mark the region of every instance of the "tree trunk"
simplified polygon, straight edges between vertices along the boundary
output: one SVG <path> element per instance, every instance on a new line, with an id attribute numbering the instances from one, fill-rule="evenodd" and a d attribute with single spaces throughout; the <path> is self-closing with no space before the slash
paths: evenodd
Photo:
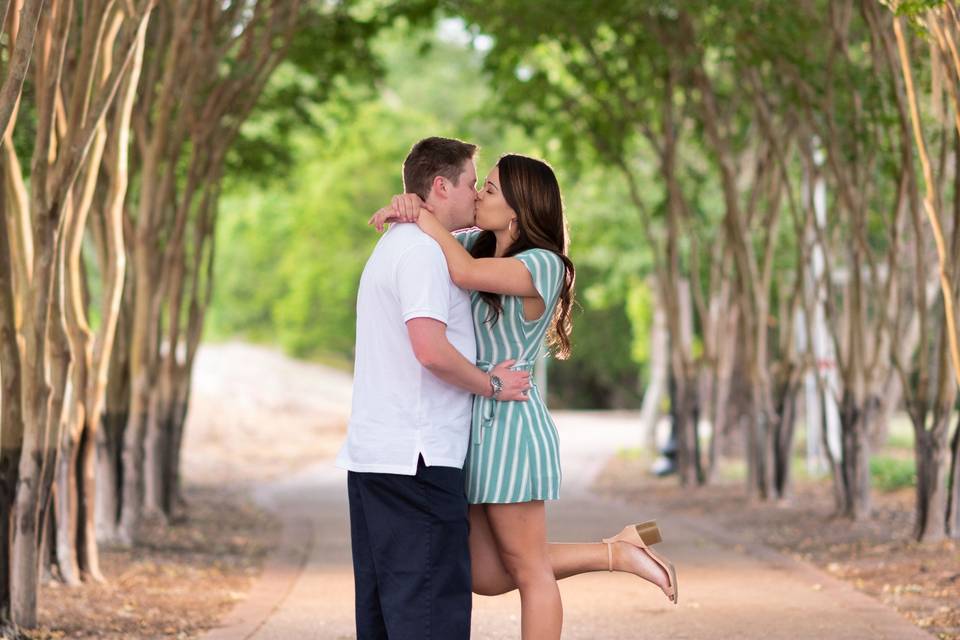
<path id="1" fill-rule="evenodd" d="M 169 472 L 170 482 L 168 513 L 173 521 L 181 520 L 186 509 L 186 501 L 182 492 L 181 457 L 183 438 L 191 396 L 191 388 L 193 367 L 202 336 L 205 314 L 211 302 L 214 289 L 214 272 L 216 237 L 215 233 L 224 154 L 220 152 L 216 167 L 207 182 L 194 237 L 193 264 L 186 326 L 185 359 L 183 366 L 177 369 L 176 406 L 174 413 L 174 428 Z"/>
<path id="2" fill-rule="evenodd" d="M 45 0 L 23 0 L 14 3 L 9 18 L 11 25 L 10 42 L 14 43 L 12 54 L 7 63 L 7 75 L 0 90 L 0 132 L 6 133 L 19 103 L 23 84 L 28 70 L 34 47 L 34 42 L 40 14 L 44 7 Z M 2 16 L 1 28 L 9 16 Z"/>
<path id="3" fill-rule="evenodd" d="M 120 513 L 120 493 L 122 485 L 122 451 L 123 431 L 127 421 L 127 414 L 105 412 L 102 417 L 101 428 L 97 431 L 96 446 L 96 472 L 95 523 L 97 540 L 103 542 L 115 542 L 117 538 L 117 525 Z"/>
<path id="4" fill-rule="evenodd" d="M 23 392 L 25 433 L 19 465 L 19 480 L 16 493 L 14 513 L 11 583 L 12 601 L 11 616 L 14 624 L 29 628 L 37 626 L 37 605 L 39 525 L 44 462 L 53 455 L 47 444 L 48 405 L 51 399 L 52 389 L 46 378 L 44 359 L 38 358 L 26 359 Z M 24 321 L 25 353 L 46 354 L 46 319 L 54 281 L 56 230 L 50 223 L 58 218 L 57 213 L 45 210 L 38 213 L 37 250 L 33 272 L 35 287 L 28 297 Z"/>
<path id="5" fill-rule="evenodd" d="M 842 431 L 842 459 L 840 463 L 843 483 L 843 515 L 856 520 L 863 520 L 870 516 L 872 507 L 870 490 L 869 441 L 866 431 L 866 423 L 865 408 L 856 405 L 849 393 L 845 393 L 840 408 Z"/>
<path id="6" fill-rule="evenodd" d="M 78 488 L 77 506 L 78 516 L 75 543 L 77 551 L 77 562 L 83 578 L 101 582 L 105 581 L 100 568 L 95 521 L 96 501 L 96 436 L 98 429 L 91 429 L 89 424 L 83 431 L 78 450 L 78 463 L 75 467 L 76 473 L 75 481 Z M 97 422 L 101 419 L 98 415 Z"/>
<path id="7" fill-rule="evenodd" d="M 121 456 L 122 464 L 122 475 L 120 505 L 120 521 L 118 529 L 118 541 L 122 544 L 129 546 L 135 542 L 142 515 L 143 497 L 143 479 L 144 436 L 147 428 L 148 412 L 143 395 L 149 393 L 149 383 L 144 370 L 132 381 L 134 399 L 131 403 L 130 411 L 124 433 Z"/>
<path id="8" fill-rule="evenodd" d="M 908 400 L 908 412 L 913 423 L 915 440 L 914 449 L 917 477 L 916 488 L 914 536 L 918 541 L 927 542 L 940 541 L 947 535 L 949 503 L 947 481 L 948 466 L 947 462 L 950 421 L 957 396 L 949 359 L 943 346 L 946 341 L 946 325 L 940 322 L 940 331 L 933 350 L 939 354 L 935 361 L 934 384 L 923 387 L 928 391 L 927 396 L 909 395 Z"/>
<path id="9" fill-rule="evenodd" d="M 36 433 L 30 433 L 26 439 L 20 466 L 21 481 L 18 485 L 13 512 L 13 541 L 11 555 L 10 591 L 11 595 L 11 619 L 14 624 L 30 628 L 36 627 L 38 569 L 39 565 L 38 550 L 38 528 L 37 491 L 40 473 L 40 449 L 36 443 Z"/>
<path id="10" fill-rule="evenodd" d="M 130 340 L 130 372 L 131 388 L 128 420 L 124 431 L 122 456 L 122 470 L 123 474 L 118 539 L 123 545 L 132 545 L 135 541 L 143 514 L 145 473 L 144 462 L 146 437 L 151 419 L 150 407 L 153 386 L 156 382 L 155 344 L 156 340 L 155 331 L 158 317 L 159 297 L 156 292 L 154 266 L 145 244 L 151 242 L 153 238 L 138 236 L 134 245 L 135 277 L 133 319 Z"/>
<path id="11" fill-rule="evenodd" d="M 80 584 L 77 537 L 80 526 L 78 504 L 81 499 L 78 469 L 80 443 L 88 420 L 86 399 L 90 372 L 92 367 L 91 332 L 87 320 L 82 263 L 82 244 L 88 215 L 94 195 L 105 142 L 105 128 L 101 125 L 96 133 L 90 154 L 90 163 L 84 178 L 78 185 L 76 197 L 71 200 L 77 203 L 66 222 L 62 263 L 64 282 L 61 288 L 65 297 L 65 335 L 70 361 L 70 398 L 63 408 L 67 417 L 63 430 L 61 459 L 57 467 L 57 483 L 58 499 L 56 513 L 56 560 L 62 580 L 68 585 L 75 586 Z M 112 46 L 112 36 L 105 48 Z"/>
<path id="12" fill-rule="evenodd" d="M 190 376 L 184 372 L 179 381 L 179 391 L 171 418 L 170 431 L 171 435 L 170 454 L 167 459 L 167 465 L 164 471 L 164 481 L 166 489 L 164 508 L 172 522 L 182 521 L 185 516 L 185 500 L 182 487 L 180 463 L 184 432 L 189 405 L 190 389 Z"/>
<path id="13" fill-rule="evenodd" d="M 777 423 L 774 464 L 774 487 L 776 498 L 781 499 L 789 497 L 792 486 L 791 482 L 792 454 L 796 422 L 799 384 L 791 381 L 786 384 L 777 402 L 779 419 Z"/>
<path id="14" fill-rule="evenodd" d="M 695 380 L 676 379 L 674 399 L 676 404 L 672 409 L 672 415 L 676 425 L 677 449 L 677 466 L 679 478 L 682 485 L 687 486 L 695 486 L 703 484 L 704 478 L 702 469 L 697 425 L 699 418 L 699 409 Z"/>
<path id="15" fill-rule="evenodd" d="M 122 469 L 122 450 L 125 430 L 128 419 L 129 378 L 127 342 L 130 320 L 122 307 L 117 332 L 116 343 L 111 353 L 104 411 L 100 421 L 100 428 L 95 432 L 96 460 L 95 527 L 97 540 L 104 542 L 116 542 L 118 538 L 117 527 L 120 515 L 120 499 L 123 480 Z"/>
<path id="16" fill-rule="evenodd" d="M 175 518 L 175 508 L 179 488 L 177 482 L 178 472 L 177 463 L 179 459 L 178 452 L 182 430 L 179 419 L 182 407 L 174 389 L 171 395 L 158 402 L 159 416 L 155 433 L 154 451 L 147 465 L 150 479 L 147 503 L 154 511 L 168 521 L 172 522 Z M 177 384 L 176 379 L 165 384 Z"/>
<path id="17" fill-rule="evenodd" d="M 150 516 L 159 517 L 163 522 L 167 522 L 167 513 L 164 507 L 166 488 L 164 481 L 165 470 L 170 453 L 170 413 L 172 401 L 169 392 L 170 381 L 167 372 L 162 368 L 150 396 L 149 411 L 150 416 L 145 437 L 144 458 L 144 513 Z"/>
<path id="18" fill-rule="evenodd" d="M 951 459 L 947 527 L 948 535 L 954 539 L 960 539 L 960 413 L 958 413 L 957 419 L 951 445 L 952 454 Z"/>
<path id="19" fill-rule="evenodd" d="M 130 122 L 142 67 L 146 35 L 145 30 L 137 40 L 133 63 L 121 92 L 121 97 L 106 144 L 106 161 L 111 167 L 108 190 L 102 212 L 102 231 L 96 244 L 104 282 L 100 327 L 94 343 L 93 369 L 87 394 L 87 402 L 90 408 L 81 455 L 82 492 L 81 497 L 83 521 L 79 538 L 82 568 L 95 580 L 102 580 L 96 546 L 97 539 L 116 540 L 119 515 L 119 493 L 123 477 L 120 472 L 123 431 L 128 416 L 125 399 L 128 393 L 126 359 L 129 322 L 122 312 L 127 256 L 123 234 L 123 208 L 129 180 L 128 157 Z"/>
<path id="20" fill-rule="evenodd" d="M 766 475 L 763 465 L 764 459 L 761 450 L 764 444 L 762 426 L 760 422 L 762 415 L 755 409 L 756 403 L 756 387 L 751 383 L 751 410 L 741 417 L 741 423 L 746 432 L 745 445 L 747 471 L 746 476 L 748 498 L 752 500 L 761 500 L 765 499 L 764 488 L 764 479 Z"/>
<path id="21" fill-rule="evenodd" d="M 62 581 L 70 586 L 78 586 L 81 581 L 76 552 L 77 515 L 78 495 L 76 477 L 76 464 L 78 456 L 78 444 L 71 433 L 66 433 L 63 440 L 61 454 L 57 466 L 55 510 L 56 534 L 56 561 Z"/>
<path id="22" fill-rule="evenodd" d="M 844 514 L 846 502 L 843 477 L 844 479 L 842 460 L 842 441 L 840 445 L 841 450 L 835 455 L 831 441 L 829 413 L 830 391 L 826 388 L 826 384 L 821 375 L 816 374 L 818 397 L 817 407 L 820 411 L 820 427 L 821 447 L 829 467 L 834 500 L 834 514 L 839 515 Z"/>
<path id="23" fill-rule="evenodd" d="M 57 259 L 48 319 L 48 348 L 47 363 L 52 391 L 45 440 L 50 450 L 44 457 L 38 498 L 41 521 L 41 541 L 49 545 L 52 553 L 56 548 L 52 540 L 43 536 L 56 527 L 47 527 L 47 519 L 55 517 L 51 501 L 51 494 L 63 450 L 63 445 L 70 437 L 71 426 L 67 423 L 72 414 L 71 407 L 74 403 L 75 389 L 70 383 L 71 373 L 75 366 L 72 360 L 65 323 L 64 290 L 66 276 L 65 261 L 65 237 L 60 233 L 56 240 L 55 248 Z M 64 212 L 68 225 L 75 212 L 72 202 L 68 202 Z M 49 570 L 49 560 L 53 558 L 52 554 L 42 556 L 42 567 Z M 64 500 L 73 497 L 68 494 L 60 497 Z"/>
<path id="24" fill-rule="evenodd" d="M 739 314 L 736 306 L 728 306 L 720 318 L 721 336 L 718 335 L 716 355 L 717 359 L 712 387 L 712 395 L 708 400 L 711 404 L 712 431 L 709 446 L 706 476 L 706 482 L 711 483 L 715 478 L 718 467 L 718 457 L 725 448 L 728 426 L 728 419 L 731 414 L 730 406 L 731 400 L 731 384 L 737 359 L 737 350 L 739 331 Z"/>
<path id="25" fill-rule="evenodd" d="M 19 476 L 19 463 L 23 444 L 24 428 L 21 399 L 22 367 L 17 337 L 14 304 L 13 275 L 10 249 L 11 239 L 8 233 L 5 189 L 0 189 L 0 212 L 4 213 L 0 224 L 0 361 L 2 365 L 0 372 L 0 623 L 11 620 L 11 581 L 12 563 L 10 544 L 16 495 Z"/>
<path id="26" fill-rule="evenodd" d="M 684 279 L 679 279 L 675 287 L 677 317 L 674 322 L 676 338 L 671 341 L 674 390 L 671 400 L 671 411 L 677 443 L 677 467 L 679 480 L 683 486 L 697 486 L 704 482 L 698 434 L 698 426 L 700 411 L 696 373 L 688 358 L 693 338 L 693 307 L 691 303 L 690 284 Z"/>
<path id="27" fill-rule="evenodd" d="M 936 542 L 945 538 L 948 500 L 947 489 L 947 450 L 944 442 L 939 442 L 937 436 L 938 427 L 946 431 L 945 425 L 935 425 L 932 430 L 921 429 L 916 432 L 915 455 L 917 473 L 914 536 L 920 542 Z M 936 418 L 948 424 L 950 417 L 948 412 Z"/>

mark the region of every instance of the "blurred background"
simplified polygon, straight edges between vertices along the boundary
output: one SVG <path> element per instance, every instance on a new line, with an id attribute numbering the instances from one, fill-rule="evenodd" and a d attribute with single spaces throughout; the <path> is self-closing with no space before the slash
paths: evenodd
<path id="1" fill-rule="evenodd" d="M 484 177 L 503 152 L 517 152 L 544 158 L 554 166 L 561 181 L 570 228 L 572 258 L 577 266 L 578 301 L 572 358 L 550 363 L 550 395 L 553 406 L 575 408 L 639 408 L 649 348 L 653 304 L 647 284 L 653 258 L 637 226 L 642 223 L 619 177 L 582 157 L 568 156 L 556 135 L 528 130 L 497 102 L 496 86 L 483 69 L 493 39 L 468 26 L 463 18 L 442 15 L 434 22 L 414 25 L 405 19 L 379 33 L 371 45 L 382 75 L 372 87 L 342 86 L 328 104 L 307 106 L 312 125 L 291 130 L 284 166 L 255 175 L 255 182 L 241 171 L 225 177 L 217 239 L 216 287 L 204 339 L 214 340 L 235 336 L 282 346 L 290 354 L 350 369 L 353 357 L 356 291 L 363 266 L 378 237 L 365 221 L 402 188 L 401 163 L 414 142 L 429 135 L 456 137 L 479 144 L 478 174 Z M 244 132 L 268 136 L 272 113 L 247 122 Z M 246 148 L 255 163 L 261 147 Z M 653 176 L 646 188 L 657 188 Z"/>
<path id="2" fill-rule="evenodd" d="M 402 188 L 401 163 L 413 143 L 429 135 L 455 137 L 479 144 L 478 174 L 483 177 L 504 151 L 538 156 L 554 166 L 562 188 L 577 279 L 571 358 L 543 362 L 551 409 L 584 429 L 607 419 L 605 433 L 629 432 L 606 477 L 614 493 L 672 488 L 670 508 L 751 509 L 776 541 L 781 507 L 808 525 L 784 546 L 803 546 L 825 522 L 842 524 L 819 544 L 824 564 L 861 561 L 864 540 L 876 541 L 874 560 L 892 548 L 909 561 L 894 578 L 873 577 L 877 593 L 926 593 L 923 618 L 946 633 L 960 633 L 956 596 L 960 529 L 960 331 L 960 10 L 946 0 L 435 1 L 431 0 L 13 0 L 0 4 L 0 114 L 3 223 L 0 230 L 0 522 L 0 630 L 37 627 L 40 585 L 102 584 L 145 548 L 169 548 L 146 540 L 206 522 L 214 539 L 226 492 L 329 457 L 342 438 L 353 356 L 356 293 L 361 270 L 378 237 L 365 221 Z M 73 620 L 87 603 L 80 596 L 50 619 Z M 111 571 L 100 569 L 100 544 L 110 552 Z M 929 569 L 937 553 L 954 563 Z"/>

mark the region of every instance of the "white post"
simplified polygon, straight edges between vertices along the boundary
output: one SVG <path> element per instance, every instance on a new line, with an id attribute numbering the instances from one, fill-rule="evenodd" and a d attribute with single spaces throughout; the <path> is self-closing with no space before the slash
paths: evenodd
<path id="1" fill-rule="evenodd" d="M 817 371 L 807 373 L 804 382 L 808 473 L 812 475 L 822 474 L 825 470 L 825 457 L 821 448 L 822 428 L 821 418 L 825 414 L 827 421 L 827 442 L 834 459 L 839 459 L 841 453 L 839 411 L 835 400 L 838 387 L 835 352 L 826 323 L 825 305 L 827 293 L 823 288 L 817 291 L 812 322 L 812 336 L 805 335 L 805 324 L 800 323 L 801 330 L 798 334 L 798 346 L 812 351 Z M 809 194 L 809 180 L 813 180 L 812 204 L 815 216 L 815 223 L 822 232 L 826 229 L 826 185 L 822 174 L 818 171 L 812 176 L 804 175 L 804 197 Z M 811 262 L 805 275 L 811 288 L 822 278 L 825 264 L 823 249 L 812 230 L 806 241 L 812 244 Z M 814 136 L 814 162 L 817 169 L 823 166 L 825 158 L 819 139 Z M 822 408 L 815 376 L 821 376 L 827 391 L 825 399 L 826 406 Z"/>

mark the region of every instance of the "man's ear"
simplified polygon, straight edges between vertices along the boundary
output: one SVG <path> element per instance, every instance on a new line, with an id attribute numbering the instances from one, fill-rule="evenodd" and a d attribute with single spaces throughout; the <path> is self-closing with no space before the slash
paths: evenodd
<path id="1" fill-rule="evenodd" d="M 447 197 L 447 186 L 446 181 L 444 177 L 439 175 L 434 177 L 431 187 L 433 192 L 435 192 L 438 196 L 443 197 Z"/>

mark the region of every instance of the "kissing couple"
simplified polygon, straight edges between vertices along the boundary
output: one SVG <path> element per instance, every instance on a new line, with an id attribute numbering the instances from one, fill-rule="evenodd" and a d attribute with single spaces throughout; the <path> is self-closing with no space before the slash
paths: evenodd
<path id="1" fill-rule="evenodd" d="M 544 502 L 558 499 L 561 482 L 558 433 L 530 371 L 544 348 L 561 360 L 569 355 L 575 269 L 568 255 L 567 230 L 558 180 L 547 162 L 521 155 L 503 155 L 477 190 L 476 146 L 456 139 L 429 137 L 414 144 L 403 164 L 403 191 L 369 220 L 380 232 L 390 222 L 363 269 L 358 292 L 353 399 L 346 440 L 336 459 L 347 472 L 358 640 L 466 640 L 470 635 L 472 594 L 495 595 L 520 589 L 522 638 L 560 640 L 563 608 L 556 580 L 591 571 L 630 572 L 658 586 L 673 603 L 678 599 L 674 565 L 649 548 L 661 539 L 655 522 L 628 525 L 617 535 L 593 543 L 548 543 Z"/>

